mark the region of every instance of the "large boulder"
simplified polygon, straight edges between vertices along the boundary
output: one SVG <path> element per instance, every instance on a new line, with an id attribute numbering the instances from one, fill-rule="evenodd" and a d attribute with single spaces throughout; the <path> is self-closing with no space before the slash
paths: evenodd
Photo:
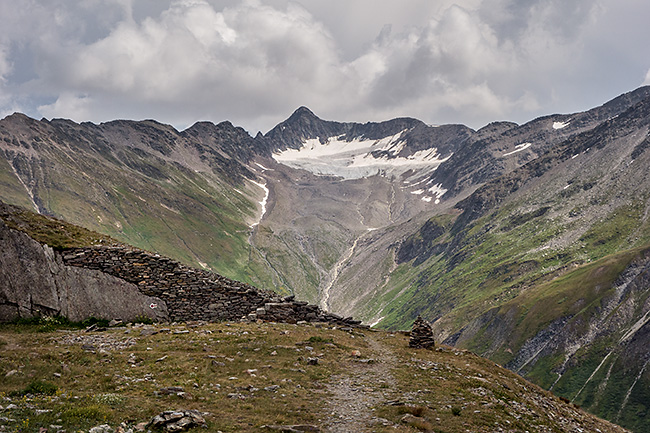
<path id="1" fill-rule="evenodd" d="M 129 321 L 141 317 L 149 317 L 155 320 L 168 320 L 168 314 L 165 302 L 158 298 L 147 296 L 141 293 L 136 285 L 99 271 L 67 266 L 63 262 L 61 255 L 48 246 L 42 245 L 24 233 L 11 229 L 0 219 L 0 310 L 0 322 L 43 315 L 61 315 L 73 321 L 79 321 L 91 317 Z"/>

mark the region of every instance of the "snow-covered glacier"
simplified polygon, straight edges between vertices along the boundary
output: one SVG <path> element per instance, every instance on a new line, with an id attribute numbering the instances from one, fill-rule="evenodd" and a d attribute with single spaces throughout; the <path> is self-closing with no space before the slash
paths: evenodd
<path id="1" fill-rule="evenodd" d="M 432 148 L 418 151 L 406 156 L 402 156 L 406 143 L 402 136 L 406 131 L 377 140 L 366 139 L 362 137 L 344 141 L 343 136 L 329 138 L 323 142 L 319 139 L 313 139 L 305 140 L 299 149 L 288 149 L 274 153 L 273 158 L 278 162 L 291 167 L 306 170 L 318 175 L 334 176 L 349 179 L 357 179 L 375 175 L 396 176 L 413 169 L 413 174 L 430 173 L 450 157 L 441 158 L 436 148 Z"/>

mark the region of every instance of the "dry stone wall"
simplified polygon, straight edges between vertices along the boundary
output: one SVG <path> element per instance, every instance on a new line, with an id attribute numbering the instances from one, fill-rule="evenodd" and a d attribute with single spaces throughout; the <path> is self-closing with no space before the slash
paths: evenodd
<path id="1" fill-rule="evenodd" d="M 99 271 L 121 279 L 135 285 L 144 295 L 161 299 L 166 305 L 170 319 L 175 321 L 204 320 L 213 321 L 246 319 L 296 323 L 300 321 L 333 323 L 343 326 L 360 326 L 359 321 L 324 312 L 317 306 L 295 300 L 291 297 L 283 298 L 274 292 L 262 290 L 244 283 L 238 282 L 208 271 L 191 268 L 169 258 L 133 248 L 101 246 L 87 248 L 68 249 L 62 253 L 63 262 L 68 266 L 77 267 Z M 149 308 L 156 309 L 157 305 L 151 304 Z"/>
<path id="2" fill-rule="evenodd" d="M 260 290 L 246 284 L 237 282 L 213 273 L 188 267 L 172 259 L 141 250 L 122 247 L 95 247 L 66 250 L 63 254 L 63 260 L 66 265 L 92 269 L 117 277 L 136 285 L 143 294 L 160 298 L 165 302 L 172 320 L 208 320 L 213 321 L 238 319 L 268 302 L 281 302 L 282 298 L 274 293 Z"/>

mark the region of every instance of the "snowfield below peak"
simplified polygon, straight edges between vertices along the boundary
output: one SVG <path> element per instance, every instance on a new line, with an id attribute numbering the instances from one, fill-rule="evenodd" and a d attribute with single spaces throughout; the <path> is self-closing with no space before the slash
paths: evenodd
<path id="1" fill-rule="evenodd" d="M 342 140 L 342 137 L 330 137 L 324 144 L 318 139 L 310 139 L 305 141 L 300 149 L 288 149 L 274 154 L 273 158 L 278 162 L 293 168 L 303 169 L 318 175 L 341 177 L 347 179 L 356 179 L 378 175 L 398 175 L 412 169 L 417 172 L 426 171 L 433 171 L 443 162 L 449 158 L 441 158 L 436 148 L 422 150 L 405 157 L 399 155 L 406 145 L 405 141 L 401 139 L 403 132 L 377 140 L 359 138 L 349 141 Z"/>

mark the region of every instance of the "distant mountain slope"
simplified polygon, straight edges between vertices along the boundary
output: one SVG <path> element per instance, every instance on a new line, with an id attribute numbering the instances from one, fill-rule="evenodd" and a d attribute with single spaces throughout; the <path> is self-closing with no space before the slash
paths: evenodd
<path id="1" fill-rule="evenodd" d="M 0 121 L 0 196 L 8 202 L 29 207 L 41 213 L 60 217 L 140 247 L 164 253 L 196 266 L 208 266 L 228 276 L 246 280 L 247 242 L 249 227 L 259 213 L 254 202 L 262 192 L 248 180 L 256 176 L 244 165 L 255 150 L 254 141 L 246 132 L 226 122 L 217 125 L 200 123 L 180 133 L 169 126 L 153 122 L 116 121 L 98 125 L 87 123 L 81 124 L 59 119 L 37 121 L 16 113 Z"/>

